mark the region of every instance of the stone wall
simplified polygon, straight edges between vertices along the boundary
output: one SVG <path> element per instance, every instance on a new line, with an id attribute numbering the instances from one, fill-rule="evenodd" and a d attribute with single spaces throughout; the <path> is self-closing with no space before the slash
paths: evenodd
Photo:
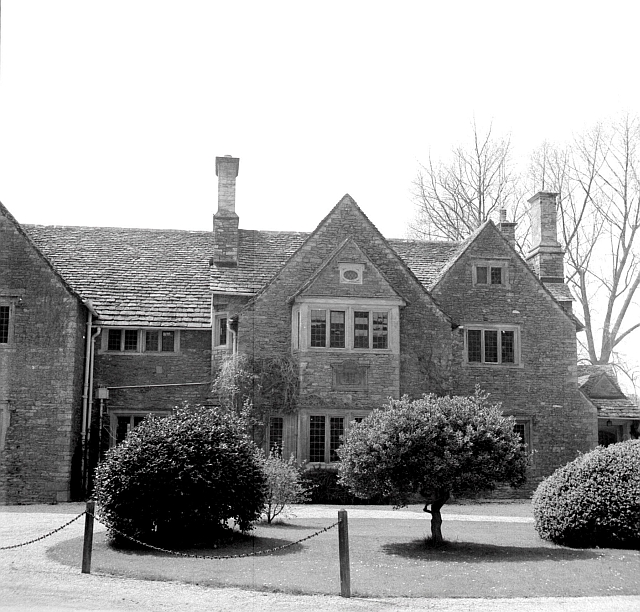
<path id="1" fill-rule="evenodd" d="M 35 248 L 12 218 L 4 210 L 0 211 L 0 302 L 11 305 L 11 335 L 9 343 L 0 345 L 0 414 L 0 437 L 3 447 L 0 451 L 0 503 L 53 503 L 69 500 L 80 495 L 80 434 L 82 379 L 84 359 L 84 334 L 87 311 Z"/>
<path id="2" fill-rule="evenodd" d="M 434 290 L 434 297 L 461 326 L 454 334 L 458 335 L 454 386 L 456 394 L 471 394 L 477 384 L 490 394 L 493 400 L 502 402 L 504 413 L 529 420 L 533 454 L 529 482 L 525 492 L 531 491 L 542 478 L 574 458 L 578 452 L 588 451 L 597 444 L 596 416 L 592 408 L 584 402 L 577 388 L 576 343 L 576 325 L 550 296 L 518 255 L 510 249 L 496 228 L 490 224 L 477 238 Z M 463 354 L 465 326 L 470 323 L 515 325 L 519 327 L 521 364 L 515 365 L 480 365 L 466 363 Z M 500 256 L 508 260 L 508 283 L 501 285 L 473 285 L 472 270 L 474 263 Z"/>

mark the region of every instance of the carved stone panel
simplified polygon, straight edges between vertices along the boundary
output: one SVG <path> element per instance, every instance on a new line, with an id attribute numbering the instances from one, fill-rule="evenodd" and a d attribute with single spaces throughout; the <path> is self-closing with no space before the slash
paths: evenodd
<path id="1" fill-rule="evenodd" d="M 344 360 L 342 363 L 332 364 L 332 384 L 334 389 L 347 391 L 360 390 L 366 390 L 368 381 L 368 373 L 369 365 L 359 363 L 355 360 Z"/>

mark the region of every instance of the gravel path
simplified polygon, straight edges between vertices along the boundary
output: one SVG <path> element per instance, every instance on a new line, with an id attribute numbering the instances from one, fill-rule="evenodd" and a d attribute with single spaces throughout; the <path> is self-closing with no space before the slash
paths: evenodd
<path id="1" fill-rule="evenodd" d="M 637 612 L 640 608 L 640 596 L 629 597 L 551 598 L 473 600 L 469 599 L 411 599 L 405 598 L 371 599 L 289 595 L 248 591 L 233 588 L 215 589 L 172 582 L 150 582 L 97 574 L 83 575 L 80 571 L 80 557 L 77 568 L 64 566 L 48 559 L 46 553 L 48 548 L 62 541 L 82 535 L 84 518 L 44 540 L 23 547 L 0 551 L 0 610 L 23 610 L 48 612 L 77 610 L 94 611 L 111 610 L 191 612 L 206 610 L 210 612 L 228 612 L 238 610 L 245 612 L 277 610 L 283 612 L 308 610 L 316 612 L 418 610 L 457 612 L 477 611 L 484 612 Z M 20 506 L 0 507 L 0 547 L 29 540 L 60 526 L 84 510 L 82 504 L 63 504 L 58 506 Z M 423 516 L 415 512 L 366 509 L 349 509 L 349 518 L 374 517 L 387 518 L 388 513 L 397 519 L 417 519 Z M 501 517 L 464 514 L 464 507 L 445 516 L 447 520 L 463 520 L 530 519 L 526 517 Z M 296 516 L 335 517 L 335 509 L 305 506 L 296 509 Z M 105 529 L 97 524 L 96 531 Z"/>

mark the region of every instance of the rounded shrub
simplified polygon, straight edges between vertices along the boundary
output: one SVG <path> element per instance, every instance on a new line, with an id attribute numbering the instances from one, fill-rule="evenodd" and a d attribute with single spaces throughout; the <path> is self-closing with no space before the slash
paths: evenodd
<path id="1" fill-rule="evenodd" d="M 243 431 L 242 424 L 234 415 L 205 408 L 184 408 L 165 418 L 149 417 L 130 433 L 122 444 L 110 450 L 96 472 L 95 496 L 101 516 L 107 525 L 109 536 L 119 544 L 125 543 L 124 534 L 146 543 L 170 546 L 184 546 L 215 543 L 230 533 L 229 519 L 242 531 L 247 531 L 260 516 L 265 502 L 266 480 L 256 447 Z"/>
<path id="2" fill-rule="evenodd" d="M 632 440 L 604 447 L 599 447 L 557 470 L 539 485 L 533 497 L 535 526 L 540 537 L 564 545 L 580 547 L 640 547 L 640 440 Z"/>

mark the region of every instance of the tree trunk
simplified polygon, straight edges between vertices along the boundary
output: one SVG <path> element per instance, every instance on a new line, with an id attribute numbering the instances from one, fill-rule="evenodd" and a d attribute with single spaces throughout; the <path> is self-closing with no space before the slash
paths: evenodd
<path id="1" fill-rule="evenodd" d="M 428 500 L 423 510 L 431 514 L 432 515 L 431 524 L 432 543 L 438 544 L 443 542 L 441 527 L 442 523 L 441 508 L 447 502 L 450 497 L 449 491 L 445 490 L 436 490 L 427 495 L 423 494 L 423 496 Z M 431 504 L 431 509 L 427 508 Z"/>

